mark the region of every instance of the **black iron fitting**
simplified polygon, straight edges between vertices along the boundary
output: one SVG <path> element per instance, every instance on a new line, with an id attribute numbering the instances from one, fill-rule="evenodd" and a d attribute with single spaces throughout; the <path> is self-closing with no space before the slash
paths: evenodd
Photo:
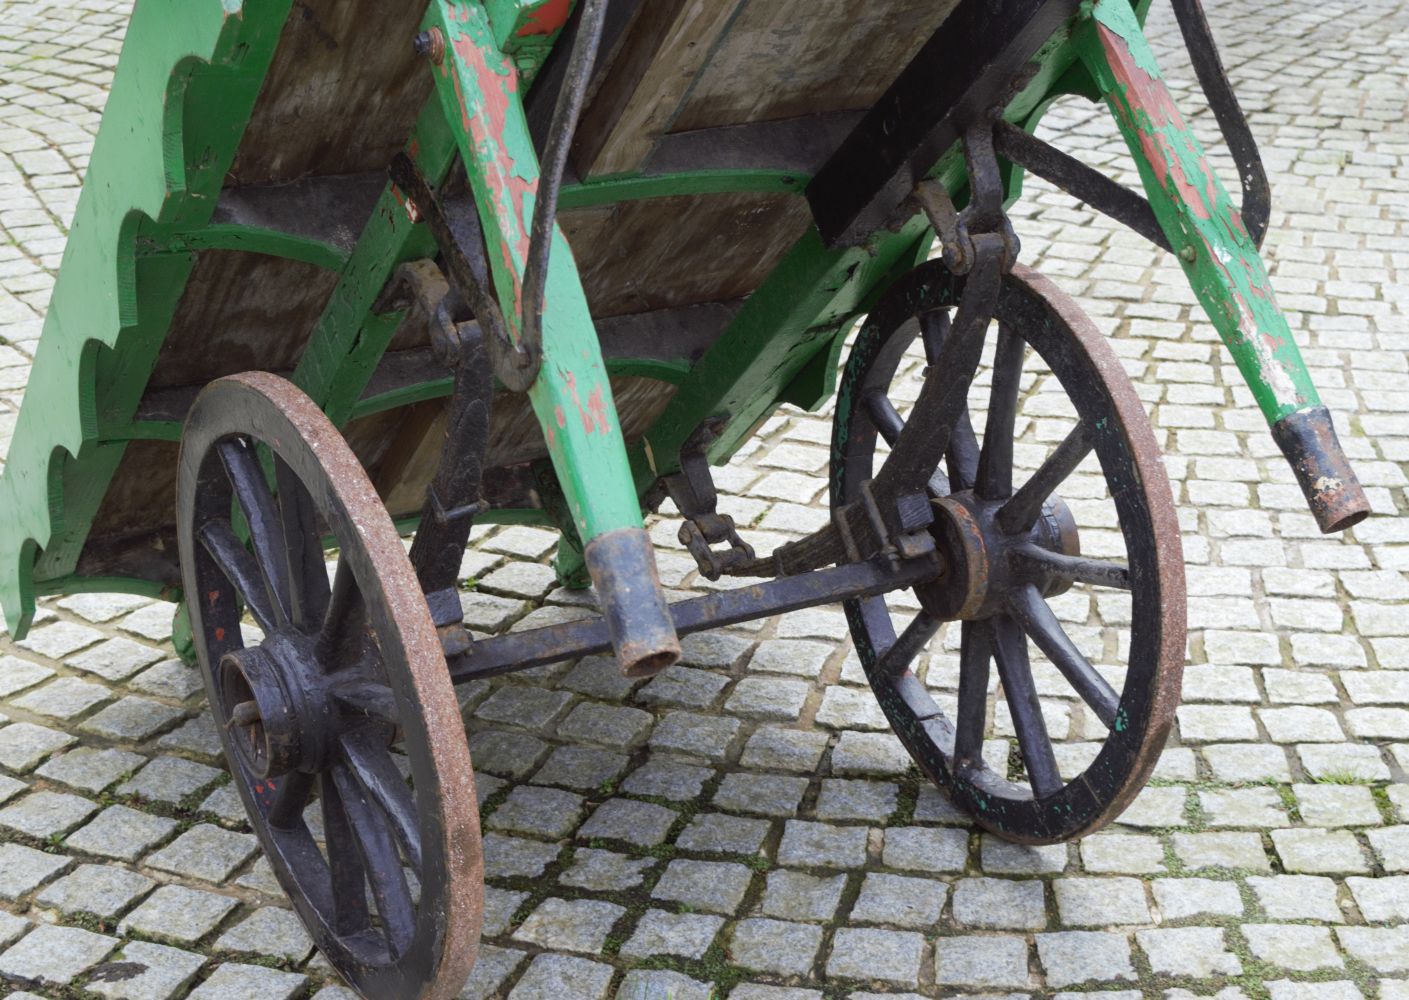
<path id="1" fill-rule="evenodd" d="M 756 558 L 754 549 L 740 537 L 732 517 L 717 513 L 717 491 L 710 471 L 707 450 L 722 430 L 725 421 L 711 417 L 700 424 L 685 442 L 680 455 L 680 471 L 663 479 L 664 487 L 685 519 L 677 538 L 693 556 L 702 575 L 713 581 Z M 721 551 L 713 547 L 719 543 L 727 543 L 727 548 Z"/>

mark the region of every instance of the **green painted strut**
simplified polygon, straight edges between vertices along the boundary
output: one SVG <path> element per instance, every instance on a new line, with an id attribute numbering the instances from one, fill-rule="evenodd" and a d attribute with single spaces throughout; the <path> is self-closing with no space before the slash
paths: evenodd
<path id="1" fill-rule="evenodd" d="M 512 60 L 497 47 L 493 26 L 483 5 L 472 0 L 436 0 L 429 7 L 423 28 L 444 33 L 444 56 L 435 72 L 443 111 L 456 137 L 482 220 L 492 279 L 512 338 L 519 338 L 523 280 L 540 168 L 521 99 L 521 80 Z M 642 527 L 641 507 L 632 482 L 623 436 L 598 338 L 570 247 L 559 229 L 555 233 L 547 281 L 543 327 L 543 365 L 528 394 L 544 435 L 576 529 L 585 543 L 617 529 Z"/>
<path id="2" fill-rule="evenodd" d="M 1276 298 L 1262 260 L 1230 196 L 1207 159 L 1200 144 L 1174 104 L 1129 0 L 1099 0 L 1079 42 L 1082 59 L 1115 117 L 1133 155 L 1156 216 L 1177 255 L 1195 293 L 1233 357 L 1269 424 L 1275 424 L 1292 413 L 1320 406 L 1320 400 Z"/>

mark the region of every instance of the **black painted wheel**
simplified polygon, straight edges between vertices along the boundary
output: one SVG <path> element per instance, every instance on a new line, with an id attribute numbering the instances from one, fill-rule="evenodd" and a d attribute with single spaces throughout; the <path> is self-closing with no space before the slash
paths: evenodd
<path id="1" fill-rule="evenodd" d="M 211 382 L 190 410 L 183 436 L 178 490 L 179 546 L 195 647 L 232 776 L 274 872 L 324 955 L 355 990 L 368 998 L 448 998 L 458 993 L 476 957 L 482 912 L 482 870 L 478 812 L 467 741 L 438 637 L 405 550 L 378 496 L 351 450 L 319 409 L 288 381 L 263 373 L 250 373 Z M 331 586 L 325 565 L 323 539 L 331 535 L 340 555 Z M 240 625 L 246 609 L 264 636 L 247 646 Z"/>
<path id="2" fill-rule="evenodd" d="M 965 409 L 954 426 L 944 465 L 929 481 L 936 543 L 948 566 L 944 577 L 915 589 L 919 612 L 905 622 L 879 597 L 847 602 L 846 611 L 859 658 L 883 710 L 920 769 L 985 829 L 1029 844 L 1056 842 L 1096 830 L 1116 817 L 1143 785 L 1163 748 L 1177 703 L 1184 656 L 1185 600 L 1181 545 L 1169 484 L 1144 409 L 1111 347 L 1071 299 L 1035 272 L 1017 266 L 1001 285 L 991 363 L 970 379 L 970 405 L 987 405 L 981 439 Z M 933 368 L 963 283 L 936 261 L 918 268 L 889 291 L 861 331 L 844 372 L 833 428 L 832 505 L 854 501 L 880 467 L 880 442 L 895 442 L 905 421 L 900 412 L 919 383 L 903 371 L 907 352 L 920 336 L 929 365 L 920 363 L 922 379 L 957 377 Z M 1073 605 L 1089 589 L 1124 610 L 1119 591 L 1128 591 L 1128 629 L 1107 647 L 1098 671 L 1052 607 Z M 1091 742 L 1067 747 L 1050 736 L 1039 694 L 1071 697 Z M 1097 533 L 1101 557 L 1082 557 L 1075 518 L 1057 493 L 1078 486 L 1078 508 L 1092 511 L 1104 503 L 1110 530 Z M 992 663 L 1017 747 L 1010 755 L 987 737 L 1001 711 L 989 677 Z M 1015 454 L 1046 455 L 1025 482 L 1015 473 Z M 957 651 L 937 639 L 946 622 L 960 622 Z M 1101 476 L 1071 476 L 1092 451 Z M 991 384 L 983 394 L 980 378 L 991 372 Z"/>

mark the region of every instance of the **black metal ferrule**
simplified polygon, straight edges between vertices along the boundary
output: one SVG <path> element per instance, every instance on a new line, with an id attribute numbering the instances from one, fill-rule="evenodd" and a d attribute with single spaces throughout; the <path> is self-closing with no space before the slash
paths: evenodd
<path id="1" fill-rule="evenodd" d="M 603 534 L 592 540 L 585 548 L 585 560 L 622 670 L 629 677 L 652 676 L 679 660 L 681 648 L 661 584 L 649 535 L 643 528 L 625 528 Z"/>
<path id="2" fill-rule="evenodd" d="M 1293 470 L 1322 533 L 1331 533 L 1347 529 L 1365 519 L 1370 513 L 1368 500 L 1339 443 L 1329 410 L 1324 405 L 1290 414 L 1271 426 L 1273 436 Z"/>

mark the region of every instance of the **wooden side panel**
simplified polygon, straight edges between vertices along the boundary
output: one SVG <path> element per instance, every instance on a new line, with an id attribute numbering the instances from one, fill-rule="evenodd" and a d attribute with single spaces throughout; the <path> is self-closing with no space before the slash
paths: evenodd
<path id="1" fill-rule="evenodd" d="M 129 443 L 100 506 L 76 569 L 81 576 L 130 576 L 178 585 L 180 577 L 175 530 L 175 502 L 179 444 L 161 441 L 140 441 Z"/>
<path id="2" fill-rule="evenodd" d="M 634 172 L 642 166 L 658 138 L 667 132 L 686 92 L 741 3 L 748 0 L 646 0 L 640 4 L 609 72 L 583 115 L 578 132 L 574 159 L 582 177 Z"/>
<path id="3" fill-rule="evenodd" d="M 698 303 L 732 301 L 751 293 L 810 224 L 811 215 L 805 201 L 789 194 L 731 194 L 702 197 L 685 196 L 644 200 L 565 213 L 560 222 L 576 256 L 594 316 L 601 317 L 640 313 Z"/>
<path id="4" fill-rule="evenodd" d="M 733 24 L 693 88 L 675 120 L 672 132 L 788 118 L 822 112 L 866 109 L 873 105 L 959 2 L 956 0 L 751 0 Z"/>
<path id="5" fill-rule="evenodd" d="M 233 166 L 230 183 L 240 185 L 294 181 L 308 174 L 335 175 L 383 169 L 405 143 L 421 109 L 431 94 L 433 80 L 424 58 L 415 54 L 413 43 L 427 0 L 296 0 Z"/>
<path id="6" fill-rule="evenodd" d="M 289 371 L 296 364 L 308 336 L 336 284 L 336 274 L 312 265 L 240 251 L 215 250 L 202 253 L 184 292 L 148 388 L 203 384 L 221 376 L 251 370 Z"/>

